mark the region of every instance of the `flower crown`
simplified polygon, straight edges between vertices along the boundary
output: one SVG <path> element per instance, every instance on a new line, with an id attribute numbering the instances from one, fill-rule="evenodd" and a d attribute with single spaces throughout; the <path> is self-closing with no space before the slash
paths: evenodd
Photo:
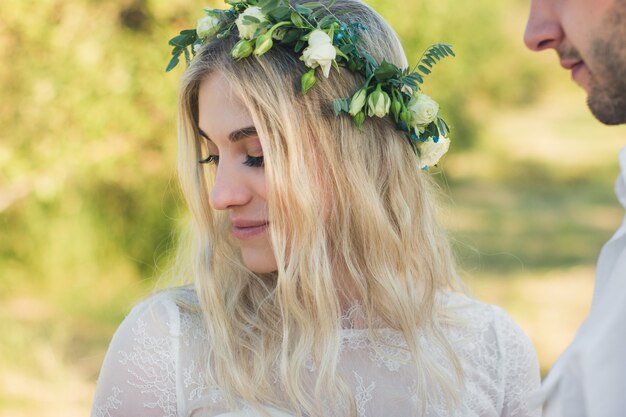
<path id="1" fill-rule="evenodd" d="M 455 55 L 450 45 L 441 43 L 433 45 L 426 50 L 413 69 L 401 69 L 386 61 L 379 63 L 361 46 L 360 33 L 368 29 L 360 23 L 342 22 L 329 8 L 338 0 L 331 0 L 327 5 L 320 2 L 291 5 L 289 0 L 224 0 L 231 6 L 228 10 L 214 9 L 205 9 L 206 16 L 198 20 L 196 29 L 183 30 L 168 42 L 173 47 L 172 57 L 165 71 L 171 71 L 179 62 L 180 56 L 184 55 L 187 64 L 205 42 L 213 37 L 222 38 L 229 36 L 236 26 L 240 39 L 231 50 L 232 59 L 245 59 L 251 55 L 261 56 L 271 49 L 276 42 L 293 49 L 309 69 L 301 78 L 302 93 L 306 94 L 317 82 L 318 66 L 324 77 L 328 78 L 332 67 L 338 71 L 343 67 L 363 75 L 366 81 L 350 98 L 335 99 L 333 103 L 334 111 L 337 116 L 343 113 L 350 114 L 359 130 L 367 117 L 385 117 L 391 113 L 398 129 L 404 131 L 423 168 L 435 165 L 449 148 L 449 127 L 439 115 L 439 104 L 421 91 L 420 86 L 435 64 L 443 58 Z"/>

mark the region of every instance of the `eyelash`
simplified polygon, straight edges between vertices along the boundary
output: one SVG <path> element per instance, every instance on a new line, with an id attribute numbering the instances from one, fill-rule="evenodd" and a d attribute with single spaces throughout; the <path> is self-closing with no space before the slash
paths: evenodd
<path id="1" fill-rule="evenodd" d="M 197 161 L 201 164 L 212 164 L 217 165 L 217 164 L 219 161 L 219 156 L 215 155 L 209 155 L 208 157 L 199 161 Z"/>
<path id="2" fill-rule="evenodd" d="M 264 156 L 255 157 L 247 155 L 245 160 L 243 164 L 250 167 L 264 167 Z M 219 155 L 210 155 L 204 159 L 199 161 L 200 164 L 212 164 L 217 165 L 219 162 Z"/>
<path id="3" fill-rule="evenodd" d="M 255 157 L 247 155 L 245 162 L 244 160 L 244 165 L 251 167 L 263 167 L 264 165 L 264 157 L 262 156 Z"/>

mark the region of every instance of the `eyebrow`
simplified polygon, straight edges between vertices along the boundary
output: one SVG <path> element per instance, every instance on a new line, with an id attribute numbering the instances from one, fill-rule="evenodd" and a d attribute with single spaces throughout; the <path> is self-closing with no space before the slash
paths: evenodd
<path id="1" fill-rule="evenodd" d="M 230 142 L 236 142 L 245 138 L 258 135 L 256 128 L 253 126 L 248 126 L 250 127 L 245 127 L 234 131 L 230 133 L 228 137 Z M 211 140 L 209 137 L 202 129 L 198 128 L 199 134 L 207 140 Z"/>

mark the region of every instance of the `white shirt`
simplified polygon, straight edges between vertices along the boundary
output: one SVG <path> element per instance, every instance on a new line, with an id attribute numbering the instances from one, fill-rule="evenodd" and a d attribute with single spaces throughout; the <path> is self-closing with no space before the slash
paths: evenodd
<path id="1" fill-rule="evenodd" d="M 181 299 L 185 304 L 198 305 L 192 290 L 171 290 L 157 295 L 136 306 L 118 329 L 111 343 L 100 374 L 92 412 L 93 417 L 142 416 L 251 417 L 260 415 L 243 405 L 238 409 L 229 409 L 222 400 L 220 389 L 207 382 L 205 365 L 206 349 L 210 345 L 201 313 L 180 306 Z M 442 298 L 449 308 L 457 310 L 463 325 L 446 326 L 444 330 L 460 360 L 466 379 L 465 387 L 458 387 L 461 404 L 452 415 L 436 401 L 428 402 L 426 417 L 538 417 L 541 410 L 529 408 L 526 398 L 539 387 L 538 363 L 535 352 L 528 338 L 506 313 L 500 309 L 457 294 L 446 294 Z M 347 328 L 341 330 L 342 342 L 338 371 L 353 391 L 359 417 L 407 417 L 420 415 L 421 406 L 414 390 L 416 382 L 415 368 L 407 351 L 390 346 L 402 346 L 404 339 L 401 333 L 391 329 L 379 329 L 382 341 L 371 341 L 365 329 Z M 271 417 L 292 417 L 290 413 L 268 408 Z M 435 356 L 441 353 L 425 336 L 423 341 Z M 352 315 L 347 315 L 348 322 L 352 322 Z"/>
<path id="2" fill-rule="evenodd" d="M 626 218 L 615 234 L 604 246 L 600 254 L 596 271 L 596 281 L 590 314 L 580 328 L 573 342 L 557 361 L 544 382 L 540 395 L 541 400 L 547 399 L 544 411 L 544 417 L 626 417 Z M 619 156 L 621 171 L 616 183 L 616 194 L 621 204 L 626 208 L 626 148 L 623 148 Z"/>

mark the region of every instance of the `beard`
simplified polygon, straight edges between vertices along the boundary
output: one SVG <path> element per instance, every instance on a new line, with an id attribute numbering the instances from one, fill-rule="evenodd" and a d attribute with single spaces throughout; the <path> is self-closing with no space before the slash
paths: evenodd
<path id="1" fill-rule="evenodd" d="M 589 82 L 588 106 L 595 117 L 604 124 L 613 125 L 626 123 L 626 27 L 624 23 L 626 18 L 626 2 L 616 1 L 614 9 L 610 11 L 603 24 L 604 30 L 592 41 L 593 62 L 597 65 Z"/>

